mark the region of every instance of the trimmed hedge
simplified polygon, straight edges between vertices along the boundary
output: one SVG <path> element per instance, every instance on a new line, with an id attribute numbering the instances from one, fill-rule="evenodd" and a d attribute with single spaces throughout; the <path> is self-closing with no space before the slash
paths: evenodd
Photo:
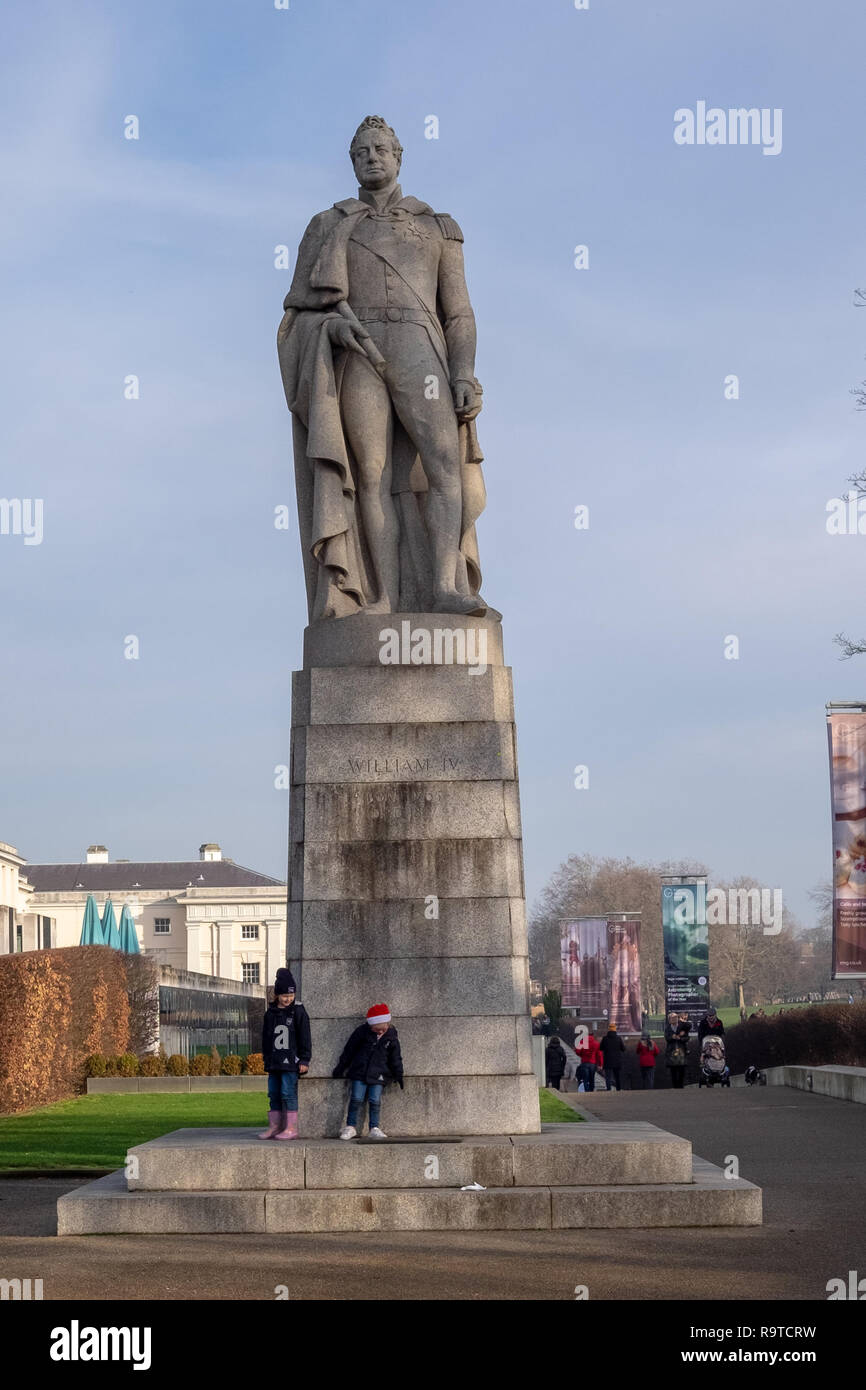
<path id="1" fill-rule="evenodd" d="M 725 1036 L 728 1062 L 733 1073 L 742 1073 L 751 1064 L 763 1069 L 779 1065 L 866 1065 L 866 1000 L 850 1005 L 843 1003 L 827 1003 L 813 1007 L 795 1008 L 776 1015 L 754 1018 L 727 1030 Z"/>
<path id="2" fill-rule="evenodd" d="M 221 1074 L 227 1076 L 237 1076 L 241 1074 L 242 1064 L 242 1060 L 240 1056 L 236 1054 L 228 1054 L 222 1059 L 221 1070 Z"/>
<path id="3" fill-rule="evenodd" d="M 141 1059 L 139 1074 L 143 1077 L 163 1077 L 166 1075 L 167 1063 L 165 1058 L 154 1054 L 149 1054 Z"/>
<path id="4" fill-rule="evenodd" d="M 188 1076 L 190 1072 L 190 1067 L 189 1060 L 186 1056 L 179 1054 L 173 1054 L 168 1058 L 167 1065 L 167 1074 L 171 1076 Z"/>
<path id="5" fill-rule="evenodd" d="M 260 1053 L 249 1053 L 244 1059 L 244 1074 L 251 1075 L 265 1075 L 264 1070 L 263 1055 Z"/>
<path id="6" fill-rule="evenodd" d="M 109 946 L 82 946 L 0 955 L 0 1113 L 9 1114 L 72 1097 L 81 1090 L 86 1062 L 97 1054 L 117 1056 L 129 1046 L 130 1012 L 127 990 L 126 957 Z"/>

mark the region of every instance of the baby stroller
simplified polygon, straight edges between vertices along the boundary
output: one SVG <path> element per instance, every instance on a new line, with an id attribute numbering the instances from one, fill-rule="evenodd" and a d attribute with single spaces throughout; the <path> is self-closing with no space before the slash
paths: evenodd
<path id="1" fill-rule="evenodd" d="M 706 1085 L 710 1087 L 717 1083 L 723 1086 L 731 1087 L 730 1070 L 727 1064 L 724 1038 L 718 1035 L 708 1034 L 704 1037 L 701 1047 L 700 1064 L 698 1083 L 699 1087 Z"/>

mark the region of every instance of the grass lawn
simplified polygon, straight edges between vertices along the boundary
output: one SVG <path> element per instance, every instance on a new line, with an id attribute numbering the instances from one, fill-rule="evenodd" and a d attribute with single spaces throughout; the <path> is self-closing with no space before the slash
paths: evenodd
<path id="1" fill-rule="evenodd" d="M 0 1117 L 0 1171 L 27 1168 L 115 1169 L 123 1166 L 128 1148 L 179 1128 L 265 1125 L 268 1099 L 264 1093 L 229 1092 L 193 1094 L 122 1094 L 89 1095 L 9 1117 Z M 540 1109 L 542 1121 L 578 1122 L 582 1119 L 551 1090 L 541 1090 Z"/>
<path id="2" fill-rule="evenodd" d="M 549 1089 L 541 1089 L 539 1093 L 540 1103 L 540 1116 L 542 1122 L 582 1122 L 583 1117 L 579 1115 L 553 1091 Z"/>
<path id="3" fill-rule="evenodd" d="M 779 1005 L 769 1004 L 760 1006 L 767 1016 L 777 1014 L 781 1008 L 787 1011 L 807 1007 L 821 1007 L 817 1003 L 798 1002 Z M 736 1026 L 740 1022 L 739 1011 L 737 1007 L 718 1008 L 718 1014 L 725 1028 Z M 747 1007 L 747 1016 L 756 1010 L 751 1007 Z"/>
<path id="4" fill-rule="evenodd" d="M 267 1097 L 265 1093 L 228 1092 L 193 1094 L 121 1094 L 89 1095 L 9 1117 L 0 1117 L 0 1170 L 19 1168 L 116 1168 L 124 1165 L 128 1148 L 179 1128 L 249 1126 L 266 1123 Z"/>

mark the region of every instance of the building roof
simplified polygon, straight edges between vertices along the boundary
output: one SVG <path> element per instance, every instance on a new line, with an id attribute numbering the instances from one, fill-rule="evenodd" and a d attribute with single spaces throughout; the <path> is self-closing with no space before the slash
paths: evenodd
<path id="1" fill-rule="evenodd" d="M 85 891 L 100 894 L 138 890 L 145 891 L 159 890 L 182 891 L 189 887 L 202 889 L 243 888 L 285 888 L 284 882 L 225 860 L 209 861 L 194 860 L 161 862 L 112 862 L 65 864 L 26 864 L 26 877 L 36 893 Z"/>

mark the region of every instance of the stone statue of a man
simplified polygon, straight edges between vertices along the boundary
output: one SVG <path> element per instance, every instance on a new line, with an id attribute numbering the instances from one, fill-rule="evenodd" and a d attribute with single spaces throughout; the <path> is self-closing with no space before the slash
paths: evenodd
<path id="1" fill-rule="evenodd" d="M 413 197 L 404 197 L 397 179 L 403 151 L 394 132 L 380 116 L 366 117 L 349 147 L 360 192 L 314 217 L 304 234 L 277 341 L 287 402 L 293 416 L 297 497 L 311 621 L 359 613 L 434 612 L 484 616 L 475 522 L 486 501 L 474 420 L 481 407 L 481 388 L 474 375 L 475 321 L 465 282 L 460 228 L 453 219 Z"/>

